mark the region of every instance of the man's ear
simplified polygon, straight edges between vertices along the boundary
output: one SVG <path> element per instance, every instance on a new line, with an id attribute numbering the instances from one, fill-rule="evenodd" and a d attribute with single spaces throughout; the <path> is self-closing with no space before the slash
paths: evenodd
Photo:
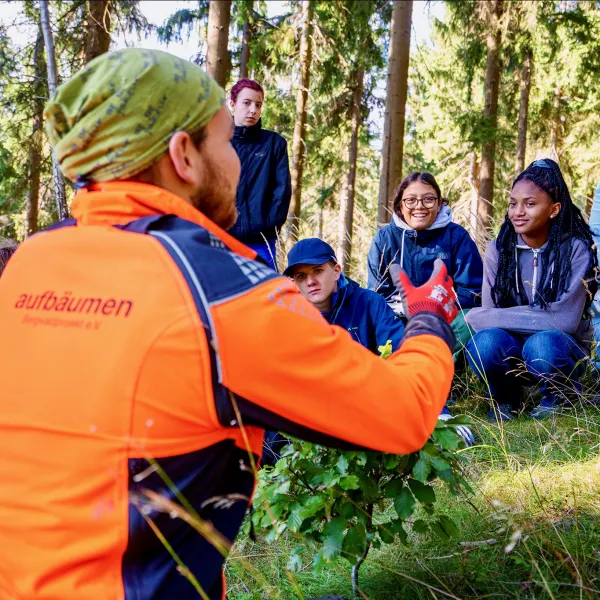
<path id="1" fill-rule="evenodd" d="M 342 269 L 340 264 L 335 264 L 333 268 L 336 276 L 335 279 L 338 280 L 339 280 L 341 272 Z"/>
<path id="2" fill-rule="evenodd" d="M 169 142 L 169 148 L 168 152 L 175 170 L 180 179 L 187 184 L 195 187 L 199 185 L 202 175 L 200 171 L 202 167 L 199 157 L 199 151 L 188 133 L 183 131 L 179 131 L 173 134 Z"/>

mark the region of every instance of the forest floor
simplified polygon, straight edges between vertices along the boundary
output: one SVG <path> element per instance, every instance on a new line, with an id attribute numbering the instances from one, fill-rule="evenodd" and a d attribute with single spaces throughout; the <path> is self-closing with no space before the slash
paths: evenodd
<path id="1" fill-rule="evenodd" d="M 486 421 L 487 402 L 473 381 L 463 379 L 454 391 L 459 400 L 452 412 L 469 414 L 476 423 L 478 445 L 463 452 L 468 461 L 468 474 L 473 493 L 459 500 L 439 486 L 438 503 L 460 528 L 460 539 L 445 542 L 433 536 L 411 534 L 408 545 L 395 544 L 372 550 L 360 571 L 361 598 L 372 600 L 470 598 L 600 599 L 600 406 L 584 402 L 592 396 L 584 391 L 580 402 L 557 417 L 539 422 L 524 415 L 500 427 Z M 314 575 L 308 552 L 303 567 L 294 571 L 288 569 L 293 548 L 310 543 L 304 538 L 287 533 L 268 545 L 259 535 L 256 543 L 245 537 L 240 538 L 226 568 L 229 600 L 288 599 L 322 597 L 332 594 L 352 600 L 351 565 L 343 559 Z M 527 410 L 535 404 L 535 390 L 530 393 Z"/>

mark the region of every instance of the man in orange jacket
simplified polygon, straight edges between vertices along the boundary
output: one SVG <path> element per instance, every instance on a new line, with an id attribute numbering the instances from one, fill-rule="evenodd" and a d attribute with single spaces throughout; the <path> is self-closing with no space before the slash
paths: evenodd
<path id="1" fill-rule="evenodd" d="M 222 565 L 244 517 L 255 483 L 255 465 L 266 427 L 320 443 L 406 454 L 420 448 L 433 430 L 453 377 L 450 282 L 442 268 L 424 287 L 414 289 L 402 274 L 396 276 L 410 317 L 401 347 L 385 362 L 354 342 L 346 331 L 329 325 L 291 282 L 256 260 L 256 255 L 225 232 L 234 222 L 239 162 L 230 142 L 234 125 L 223 104 L 223 91 L 197 66 L 162 52 L 130 49 L 100 56 L 62 85 L 45 110 L 49 135 L 62 170 L 79 189 L 72 202 L 72 218 L 25 241 L 14 255 L 0 280 L 0 329 L 12 345 L 0 364 L 0 599 L 181 599 L 198 597 L 200 588 L 210 600 L 225 598 Z"/>

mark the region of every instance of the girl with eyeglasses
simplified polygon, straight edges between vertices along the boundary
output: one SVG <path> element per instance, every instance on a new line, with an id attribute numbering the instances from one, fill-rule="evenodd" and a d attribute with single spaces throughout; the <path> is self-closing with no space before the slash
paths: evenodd
<path id="1" fill-rule="evenodd" d="M 530 414 L 537 420 L 553 415 L 570 395 L 577 395 L 580 389 L 579 379 L 588 360 L 593 333 L 588 311 L 597 288 L 595 273 L 598 264 L 590 229 L 572 200 L 567 186 L 557 163 L 549 159 L 535 161 L 516 178 L 512 187 L 507 215 L 496 239 L 489 244 L 484 259 L 484 277 L 481 308 L 472 309 L 466 319 L 477 333 L 466 346 L 467 359 L 477 375 L 486 382 L 493 406 L 488 415 L 492 420 L 511 420 L 522 407 L 523 386 L 538 384 L 541 392 L 541 401 Z"/>
<path id="2" fill-rule="evenodd" d="M 446 265 L 449 275 L 453 278 L 460 311 L 452 326 L 457 338 L 456 357 L 470 336 L 464 317 L 466 312 L 478 304 L 481 291 L 483 271 L 482 261 L 476 245 L 464 228 L 453 222 L 451 209 L 442 197 L 440 189 L 432 174 L 425 172 L 413 172 L 400 183 L 394 195 L 392 222 L 379 230 L 373 239 L 368 256 L 368 287 L 384 296 L 397 313 L 401 310 L 396 288 L 389 274 L 390 264 L 397 263 L 404 269 L 416 286 L 422 285 L 430 278 L 436 257 L 442 259 Z"/>

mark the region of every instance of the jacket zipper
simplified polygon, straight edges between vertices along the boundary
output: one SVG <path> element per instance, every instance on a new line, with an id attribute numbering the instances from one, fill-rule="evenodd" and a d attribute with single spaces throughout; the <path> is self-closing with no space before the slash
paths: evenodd
<path id="1" fill-rule="evenodd" d="M 539 249 L 533 249 L 533 273 L 532 296 L 532 301 L 535 303 L 537 287 L 537 281 L 538 261 L 538 257 Z"/>

